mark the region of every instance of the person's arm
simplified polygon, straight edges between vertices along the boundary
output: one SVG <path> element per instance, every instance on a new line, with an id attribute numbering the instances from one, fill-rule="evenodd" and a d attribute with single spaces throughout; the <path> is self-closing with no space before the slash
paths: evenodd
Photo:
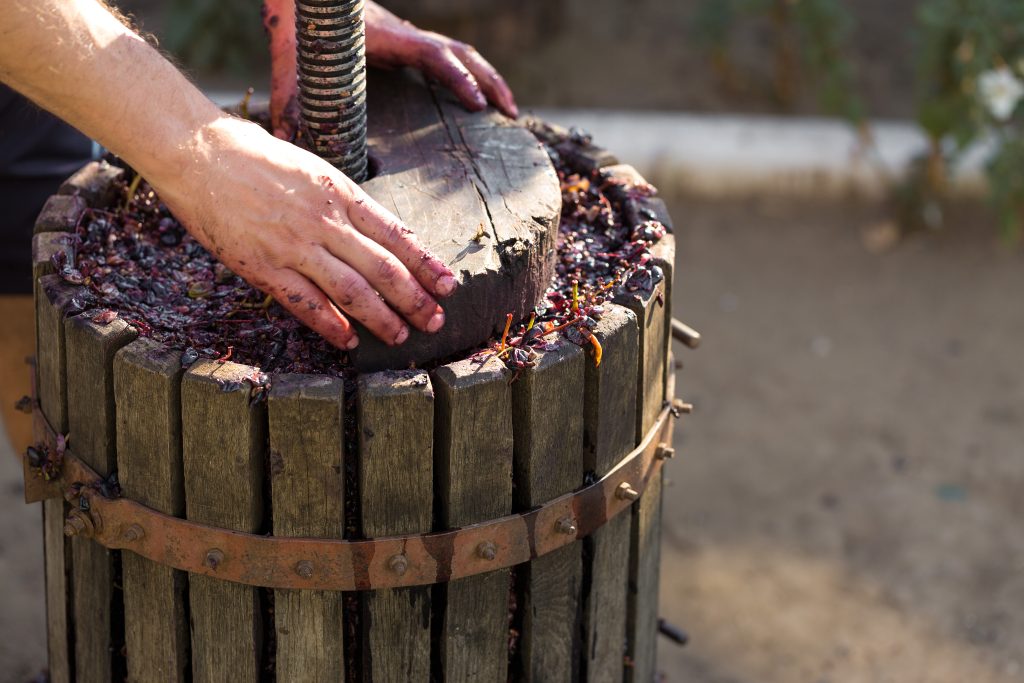
<path id="1" fill-rule="evenodd" d="M 424 250 L 410 231 L 327 162 L 263 131 L 257 125 L 226 115 L 196 89 L 178 70 L 95 0 L 7 0 L 0 11 L 0 80 L 83 131 L 125 160 L 151 184 L 186 228 L 232 270 L 276 299 L 301 320 L 340 348 L 354 348 L 359 341 L 343 310 L 387 343 L 401 343 L 409 335 L 403 317 L 419 329 L 433 333 L 443 324 L 444 314 L 434 297 L 450 295 L 456 284 L 451 270 Z"/>
<path id="2" fill-rule="evenodd" d="M 427 76 L 437 80 L 451 90 L 468 109 L 475 111 L 484 109 L 489 101 L 508 117 L 517 118 L 518 111 L 512 92 L 500 74 L 471 46 L 437 33 L 421 30 L 411 23 L 396 16 L 376 3 L 368 0 L 365 5 L 366 59 L 370 65 L 384 68 L 407 66 L 418 68 Z M 295 0 L 264 0 L 263 20 L 270 39 L 271 69 L 271 91 L 270 106 L 272 126 L 277 136 L 287 140 L 293 137 L 298 120 Z"/>

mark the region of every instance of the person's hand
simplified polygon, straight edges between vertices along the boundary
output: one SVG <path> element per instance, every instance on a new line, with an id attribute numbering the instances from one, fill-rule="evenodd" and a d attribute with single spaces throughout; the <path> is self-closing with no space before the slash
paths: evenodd
<path id="1" fill-rule="evenodd" d="M 473 46 L 452 39 L 440 34 L 419 29 L 411 23 L 401 19 L 370 0 L 365 9 L 367 63 L 373 66 L 386 67 L 412 66 L 420 69 L 427 76 L 435 79 L 451 90 L 468 109 L 475 111 L 485 109 L 488 101 L 509 117 L 517 118 L 518 111 L 512 92 L 497 70 L 482 57 Z"/>
<path id="2" fill-rule="evenodd" d="M 366 58 L 370 65 L 380 67 L 414 67 L 448 87 L 468 109 L 475 111 L 483 110 L 489 101 L 505 114 L 513 118 L 518 117 L 518 110 L 511 91 L 499 73 L 471 46 L 439 34 L 421 30 L 371 1 L 365 4 Z M 271 59 L 271 83 L 270 106 L 272 128 L 276 136 L 286 140 L 294 138 L 299 118 L 298 97 L 295 14 L 295 0 L 263 0 L 263 22 L 269 36 Z"/>
<path id="3" fill-rule="evenodd" d="M 359 341 L 346 315 L 360 321 L 376 336 L 390 345 L 403 343 L 410 333 L 405 321 L 425 332 L 434 333 L 444 324 L 444 314 L 435 297 L 448 296 L 457 284 L 450 269 L 426 251 L 411 231 L 340 172 L 311 153 L 269 135 L 255 124 L 224 116 L 205 125 L 190 147 L 193 160 L 183 174 L 179 169 L 147 178 L 175 215 L 201 243 L 237 274 L 274 298 L 300 320 L 339 348 L 353 349 Z"/>

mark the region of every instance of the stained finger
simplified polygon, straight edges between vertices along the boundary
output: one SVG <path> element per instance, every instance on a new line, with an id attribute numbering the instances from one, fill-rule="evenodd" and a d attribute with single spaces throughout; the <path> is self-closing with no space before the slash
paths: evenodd
<path id="1" fill-rule="evenodd" d="M 310 267 L 303 270 L 303 274 L 310 279 L 344 312 L 361 323 L 373 334 L 386 344 L 391 345 L 401 344 L 409 337 L 409 329 L 401 319 L 383 300 L 360 273 L 346 263 L 338 259 L 326 249 L 320 248 L 317 254 L 308 262 Z"/>
<path id="2" fill-rule="evenodd" d="M 476 79 L 466 66 L 447 45 L 436 45 L 427 51 L 421 62 L 421 67 L 428 76 L 432 77 L 453 92 L 463 105 L 471 111 L 483 110 L 487 105 L 487 101 Z"/>
<path id="3" fill-rule="evenodd" d="M 289 270 L 282 270 L 275 274 L 273 281 L 266 286 L 267 291 L 287 310 L 304 324 L 322 336 L 330 343 L 339 348 L 349 350 L 356 348 L 359 342 L 358 335 L 350 322 L 315 284 L 297 272 Z"/>
<path id="4" fill-rule="evenodd" d="M 444 312 L 438 304 L 406 266 L 396 256 L 381 245 L 357 231 L 349 229 L 345 231 L 339 229 L 328 233 L 325 245 L 329 251 L 360 273 L 394 310 L 402 314 L 408 322 L 424 332 L 431 333 L 437 332 L 444 323 Z"/>
<path id="5" fill-rule="evenodd" d="M 349 206 L 348 217 L 360 232 L 396 256 L 428 291 L 439 297 L 449 296 L 456 287 L 456 279 L 451 269 L 427 250 L 414 233 L 396 217 L 371 199 L 367 198 L 358 200 Z"/>
<path id="6" fill-rule="evenodd" d="M 453 49 L 456 55 L 473 75 L 487 99 L 506 115 L 512 118 L 518 118 L 518 109 L 512 91 L 498 71 L 471 46 L 459 43 Z"/>

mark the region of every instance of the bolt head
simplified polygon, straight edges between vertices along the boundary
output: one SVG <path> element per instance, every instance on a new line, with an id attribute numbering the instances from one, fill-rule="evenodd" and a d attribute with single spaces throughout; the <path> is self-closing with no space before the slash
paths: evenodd
<path id="1" fill-rule="evenodd" d="M 219 549 L 215 548 L 207 551 L 203 564 L 211 569 L 216 570 L 218 567 L 225 559 L 224 553 Z"/>
<path id="2" fill-rule="evenodd" d="M 497 552 L 496 546 L 491 541 L 483 541 L 477 547 L 476 552 L 479 558 L 489 561 L 493 561 L 495 559 Z"/>
<path id="3" fill-rule="evenodd" d="M 673 406 L 678 412 L 686 414 L 690 414 L 693 412 L 694 408 L 693 404 L 687 403 L 678 398 L 673 400 Z"/>
<path id="4" fill-rule="evenodd" d="M 408 569 L 408 558 L 403 554 L 396 554 L 389 559 L 388 565 L 391 570 L 400 576 L 404 575 Z"/>
<path id="5" fill-rule="evenodd" d="M 656 459 L 665 460 L 673 458 L 675 453 L 674 448 L 663 442 L 658 444 L 655 454 Z"/>
<path id="6" fill-rule="evenodd" d="M 136 542 L 142 539 L 145 534 L 141 526 L 137 524 L 132 524 L 123 530 L 122 537 L 125 542 Z"/>
<path id="7" fill-rule="evenodd" d="M 312 577 L 314 568 L 312 562 L 305 560 L 301 560 L 295 566 L 295 571 L 297 575 L 305 579 L 308 579 Z"/>
<path id="8" fill-rule="evenodd" d="M 88 513 L 78 509 L 71 511 L 65 521 L 64 530 L 65 535 L 71 537 L 80 535 L 89 538 L 93 536 L 96 529 L 94 525 L 92 517 Z"/>
<path id="9" fill-rule="evenodd" d="M 575 535 L 577 531 L 577 528 L 572 517 L 563 517 L 556 522 L 556 530 L 561 533 L 569 535 Z"/>
<path id="10" fill-rule="evenodd" d="M 637 500 L 640 496 L 639 492 L 638 492 L 632 488 L 629 482 L 623 482 L 618 486 L 616 493 L 617 497 L 623 500 L 633 501 Z"/>

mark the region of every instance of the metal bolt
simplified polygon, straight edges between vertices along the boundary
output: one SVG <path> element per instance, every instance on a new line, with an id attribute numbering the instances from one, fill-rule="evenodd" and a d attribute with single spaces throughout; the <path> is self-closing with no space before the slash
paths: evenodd
<path id="1" fill-rule="evenodd" d="M 496 546 L 491 541 L 484 541 L 477 546 L 476 551 L 478 557 L 490 561 L 494 560 L 496 556 L 497 550 Z"/>
<path id="2" fill-rule="evenodd" d="M 299 105 L 304 127 L 317 153 L 356 182 L 364 181 L 367 173 L 365 31 L 363 0 L 296 0 Z"/>
<path id="3" fill-rule="evenodd" d="M 305 579 L 311 578 L 313 574 L 313 563 L 307 560 L 301 560 L 295 566 L 295 570 L 296 574 Z"/>
<path id="4" fill-rule="evenodd" d="M 633 489 L 628 482 L 623 482 L 618 486 L 616 493 L 617 497 L 624 500 L 635 501 L 640 497 L 640 493 Z"/>
<path id="5" fill-rule="evenodd" d="M 655 458 L 661 460 L 665 460 L 673 458 L 675 454 L 674 448 L 663 442 L 658 444 L 655 454 Z"/>
<path id="6" fill-rule="evenodd" d="M 396 554 L 389 559 L 388 565 L 391 570 L 400 576 L 404 575 L 408 569 L 408 558 L 403 554 Z"/>
<path id="7" fill-rule="evenodd" d="M 204 561 L 204 565 L 214 570 L 223 562 L 225 558 L 224 553 L 219 549 L 215 548 L 207 551 Z"/>
<path id="8" fill-rule="evenodd" d="M 80 535 L 90 538 L 93 534 L 93 525 L 87 514 L 77 509 L 71 511 L 66 519 L 63 532 L 65 536 L 72 537 Z"/>
<path id="9" fill-rule="evenodd" d="M 692 404 L 685 402 L 677 398 L 673 400 L 673 408 L 680 413 L 689 414 L 693 413 L 694 407 Z"/>
<path id="10" fill-rule="evenodd" d="M 569 535 L 575 535 L 577 531 L 577 527 L 575 526 L 574 521 L 571 517 L 563 517 L 556 522 L 556 530 L 561 533 Z"/>
<path id="11" fill-rule="evenodd" d="M 142 539 L 145 534 L 143 528 L 137 524 L 133 524 L 123 530 L 122 535 L 123 540 L 127 542 L 136 542 Z"/>

